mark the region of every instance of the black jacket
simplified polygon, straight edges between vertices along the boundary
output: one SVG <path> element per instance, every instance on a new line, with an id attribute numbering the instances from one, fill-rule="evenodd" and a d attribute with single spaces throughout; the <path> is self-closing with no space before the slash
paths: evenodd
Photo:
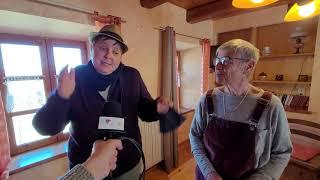
<path id="1" fill-rule="evenodd" d="M 98 125 L 98 118 L 102 111 L 105 101 L 97 91 L 90 87 L 90 83 L 87 76 L 88 65 L 81 65 L 76 68 L 76 85 L 75 90 L 70 99 L 66 100 L 62 98 L 55 91 L 49 98 L 47 102 L 36 114 L 33 120 L 33 125 L 38 132 L 43 135 L 54 135 L 62 131 L 67 124 L 71 121 L 69 144 L 68 151 L 70 169 L 77 164 L 82 163 L 89 157 L 94 142 L 98 137 L 97 129 Z M 109 92 L 109 99 L 120 102 L 122 107 L 123 117 L 125 117 L 125 126 L 126 136 L 134 139 L 141 144 L 141 139 L 140 130 L 138 124 L 138 116 L 144 121 L 151 122 L 161 118 L 156 110 L 156 101 L 150 95 L 138 71 L 132 67 L 124 66 L 118 79 L 111 86 Z M 113 173 L 113 177 L 117 177 L 131 169 L 138 163 L 141 157 L 133 145 L 127 142 L 123 142 L 124 149 L 119 152 L 117 168 Z"/>

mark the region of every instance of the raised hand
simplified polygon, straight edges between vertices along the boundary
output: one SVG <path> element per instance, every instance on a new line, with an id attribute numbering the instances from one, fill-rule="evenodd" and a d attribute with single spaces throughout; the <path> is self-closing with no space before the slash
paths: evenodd
<path id="1" fill-rule="evenodd" d="M 157 99 L 157 112 L 161 114 L 163 114 L 167 113 L 170 107 L 173 107 L 173 104 L 168 98 L 161 96 Z"/>
<path id="2" fill-rule="evenodd" d="M 58 87 L 57 89 L 59 96 L 65 99 L 69 99 L 73 93 L 75 88 L 75 69 L 73 68 L 72 67 L 69 73 L 68 70 L 68 65 L 66 65 L 61 71 L 58 80 Z"/>

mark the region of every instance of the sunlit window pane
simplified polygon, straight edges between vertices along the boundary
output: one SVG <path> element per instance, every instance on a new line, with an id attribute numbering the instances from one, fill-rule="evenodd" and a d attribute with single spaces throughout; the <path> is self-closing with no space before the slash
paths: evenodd
<path id="1" fill-rule="evenodd" d="M 62 68 L 68 64 L 70 69 L 78 65 L 82 64 L 81 55 L 81 49 L 77 48 L 71 48 L 57 47 L 53 47 L 54 59 L 55 63 L 56 73 L 59 74 L 62 69 Z"/>
<path id="2" fill-rule="evenodd" d="M 12 117 L 15 135 L 16 144 L 19 145 L 20 145 L 32 142 L 46 138 L 47 136 L 43 136 L 38 133 L 33 127 L 32 125 L 32 121 L 33 117 L 35 114 L 28 114 L 26 115 L 16 116 Z"/>
<path id="3" fill-rule="evenodd" d="M 70 125 L 72 124 L 68 123 L 66 127 L 64 128 L 63 133 L 68 133 L 69 131 Z"/>
<path id="4" fill-rule="evenodd" d="M 39 46 L 29 45 L 6 44 L 5 44 L 0 44 L 0 45 L 2 56 L 5 72 L 5 76 L 23 76 L 42 75 L 40 52 Z"/>
<path id="5" fill-rule="evenodd" d="M 14 112 L 32 109 L 36 109 L 41 107 L 41 106 L 45 104 L 46 100 L 46 99 L 43 80 L 28 80 L 24 81 L 8 81 L 7 84 L 8 90 L 6 104 L 6 108 L 8 112 Z"/>

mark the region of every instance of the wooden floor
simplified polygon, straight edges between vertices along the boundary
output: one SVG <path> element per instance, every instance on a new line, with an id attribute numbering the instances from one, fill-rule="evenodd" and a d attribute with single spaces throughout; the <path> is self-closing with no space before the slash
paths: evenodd
<path id="1" fill-rule="evenodd" d="M 167 173 L 159 167 L 157 166 L 156 166 L 146 171 L 146 174 L 144 179 L 147 180 L 169 180 L 168 175 L 168 173 Z"/>
<path id="2" fill-rule="evenodd" d="M 190 146 L 189 141 L 185 141 L 179 145 L 179 167 L 173 171 L 169 174 L 163 170 L 160 166 L 156 166 L 150 169 L 146 172 L 145 180 L 194 180 L 194 174 L 195 162 L 193 158 L 192 154 L 190 150 Z"/>
<path id="3" fill-rule="evenodd" d="M 196 165 L 196 163 L 190 151 L 190 146 L 189 142 L 185 142 L 179 145 L 179 167 L 173 171 L 169 174 L 163 170 L 160 166 L 156 166 L 150 169 L 146 172 L 145 180 L 194 180 L 195 178 L 194 170 Z M 302 172 L 302 170 L 292 169 L 292 167 L 287 167 L 280 180 L 301 180 L 299 179 L 306 180 L 320 180 L 320 176 L 314 176 L 314 177 L 308 172 Z M 319 165 L 320 163 L 320 155 L 319 157 Z M 300 178 L 303 177 L 305 178 Z"/>
<path id="4" fill-rule="evenodd" d="M 169 174 L 168 177 L 169 180 L 194 180 L 195 178 L 195 169 L 196 163 L 194 159 L 191 159 L 185 163 Z"/>
<path id="5" fill-rule="evenodd" d="M 179 145 L 179 167 L 190 160 L 191 159 L 193 159 L 193 156 L 191 152 L 191 149 L 189 140 L 185 141 L 180 144 Z"/>

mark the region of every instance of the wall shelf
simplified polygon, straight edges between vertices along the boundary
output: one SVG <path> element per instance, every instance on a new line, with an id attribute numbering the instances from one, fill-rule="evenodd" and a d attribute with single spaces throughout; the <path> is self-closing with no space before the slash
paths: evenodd
<path id="1" fill-rule="evenodd" d="M 294 57 L 310 56 L 314 56 L 314 53 L 301 53 L 297 54 L 281 54 L 277 55 L 263 56 L 260 57 L 260 60 L 273 59 L 279 58 Z"/>
<path id="2" fill-rule="evenodd" d="M 292 107 L 286 106 L 284 107 L 286 112 L 290 112 L 302 114 L 312 114 L 312 112 L 308 111 L 308 107 Z"/>
<path id="3" fill-rule="evenodd" d="M 250 82 L 255 83 L 261 83 L 276 84 L 298 84 L 307 85 L 311 85 L 311 82 L 307 82 L 295 81 L 283 81 L 267 80 L 262 80 L 264 81 L 260 80 L 254 80 Z"/>

